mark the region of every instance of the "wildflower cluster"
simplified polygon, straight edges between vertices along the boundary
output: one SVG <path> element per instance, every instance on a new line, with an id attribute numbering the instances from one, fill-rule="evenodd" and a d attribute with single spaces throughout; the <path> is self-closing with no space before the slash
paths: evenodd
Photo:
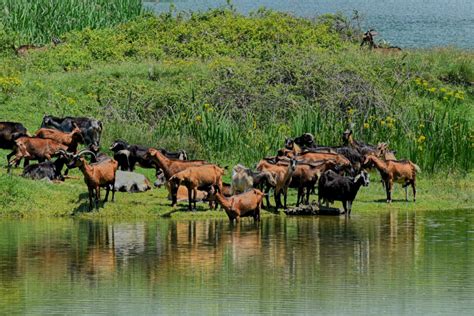
<path id="1" fill-rule="evenodd" d="M 464 100 L 464 91 L 460 90 L 453 90 L 443 87 L 438 88 L 429 83 L 428 81 L 417 77 L 414 81 L 417 87 L 422 91 L 427 94 L 445 101 L 460 101 Z"/>
<path id="2" fill-rule="evenodd" d="M 20 86 L 22 82 L 21 81 L 19 78 L 15 77 L 0 77 L 0 91 L 5 93 L 12 92 L 15 87 Z"/>

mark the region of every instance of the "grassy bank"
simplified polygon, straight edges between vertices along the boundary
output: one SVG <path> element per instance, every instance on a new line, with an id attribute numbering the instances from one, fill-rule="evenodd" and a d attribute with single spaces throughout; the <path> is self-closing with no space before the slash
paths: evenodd
<path id="1" fill-rule="evenodd" d="M 82 179 L 82 174 L 76 171 L 72 172 L 73 179 L 68 179 L 63 183 L 49 183 L 24 179 L 15 175 L 9 177 L 3 169 L 0 173 L 0 217 L 24 217 L 28 218 L 74 216 L 85 218 L 128 218 L 169 217 L 179 219 L 206 218 L 227 218 L 224 212 L 218 211 L 210 211 L 206 203 L 198 203 L 198 210 L 194 212 L 187 212 L 187 202 L 179 202 L 177 207 L 171 208 L 165 188 L 155 189 L 142 193 L 131 194 L 118 192 L 114 203 L 108 202 L 97 212 L 88 213 L 88 199 L 87 188 Z M 474 180 L 472 174 L 463 178 L 453 175 L 449 177 L 441 176 L 420 177 L 417 187 L 418 192 L 416 203 L 404 201 L 404 191 L 400 185 L 396 185 L 394 191 L 394 202 L 389 206 L 385 201 L 385 194 L 379 181 L 380 177 L 377 173 L 372 173 L 370 187 L 361 189 L 353 207 L 353 213 L 386 211 L 390 210 L 411 211 L 451 210 L 460 209 L 472 210 L 474 203 Z M 296 194 L 295 190 L 290 190 L 289 205 L 294 205 L 296 201 Z M 138 170 L 151 178 L 154 174 L 148 170 Z M 277 216 L 272 212 L 264 211 L 262 216 Z M 340 202 L 336 202 L 335 206 L 343 208 Z M 21 170 L 15 170 L 14 174 L 18 174 Z M 310 199 L 318 199 L 315 195 Z"/>
<path id="2" fill-rule="evenodd" d="M 38 51 L 31 51 L 24 57 L 15 56 L 10 48 L 16 35 L 9 27 L 0 27 L 0 120 L 21 121 L 32 133 L 39 127 L 44 114 L 99 117 L 104 123 L 103 150 L 114 140 L 122 137 L 130 142 L 173 149 L 186 149 L 192 158 L 200 158 L 227 165 L 242 163 L 252 166 L 263 156 L 274 154 L 283 145 L 284 137 L 311 131 L 320 145 L 338 145 L 342 131 L 352 124 L 356 138 L 372 143 L 388 141 L 399 157 L 411 159 L 423 168 L 420 188 L 425 188 L 428 198 L 412 207 L 421 209 L 465 206 L 465 199 L 456 194 L 455 178 L 467 186 L 458 193 L 468 195 L 474 159 L 474 105 L 474 52 L 448 48 L 425 50 L 410 50 L 392 54 L 383 54 L 358 48 L 359 31 L 347 17 L 327 15 L 310 20 L 264 9 L 245 17 L 229 9 L 222 8 L 201 13 L 149 15 L 141 13 L 127 22 L 116 26 L 79 29 L 60 34 L 63 44 Z M 5 197 L 1 211 L 14 214 L 26 212 L 31 201 L 42 201 L 43 190 L 60 201 L 52 215 L 70 214 L 72 209 L 82 210 L 84 201 L 76 198 L 85 192 L 82 180 L 56 185 L 32 182 L 2 175 L 0 189 Z M 161 191 L 153 191 L 148 199 L 141 199 L 141 195 L 125 195 L 123 203 L 109 204 L 103 214 L 128 214 L 130 207 L 142 215 L 169 211 Z M 32 213 L 52 213 L 44 199 Z M 447 189 L 440 174 L 454 174 Z M 369 190 L 367 199 L 384 198 L 382 193 Z M 368 203 L 362 208 L 369 210 L 385 207 L 378 203 Z M 79 191 L 71 196 L 71 189 Z"/>

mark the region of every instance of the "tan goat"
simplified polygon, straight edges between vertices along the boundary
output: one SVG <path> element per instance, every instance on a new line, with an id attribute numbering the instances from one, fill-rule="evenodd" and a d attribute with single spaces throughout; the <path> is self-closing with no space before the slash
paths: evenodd
<path id="1" fill-rule="evenodd" d="M 93 210 L 93 198 L 95 194 L 95 206 L 98 210 L 100 197 L 100 187 L 106 187 L 106 195 L 104 200 L 104 204 L 108 199 L 109 191 L 112 190 L 112 202 L 114 201 L 115 189 L 115 176 L 118 166 L 118 162 L 112 159 L 107 159 L 97 163 L 90 164 L 81 156 L 85 154 L 89 154 L 95 157 L 94 153 L 88 150 L 83 150 L 72 158 L 71 162 L 68 164 L 68 168 L 74 168 L 76 167 L 80 169 L 84 176 L 84 181 L 88 187 L 89 195 L 89 211 Z"/>
<path id="2" fill-rule="evenodd" d="M 421 171 L 419 166 L 408 160 L 390 160 L 384 161 L 373 155 L 369 155 L 365 157 L 364 166 L 369 166 L 373 164 L 379 171 L 385 186 L 387 197 L 387 203 L 391 203 L 392 201 L 391 193 L 394 182 L 402 183 L 406 194 L 406 201 L 408 201 L 408 186 L 411 185 L 413 190 L 413 200 L 416 201 L 416 173 Z"/>
<path id="3" fill-rule="evenodd" d="M 241 217 L 247 217 L 252 216 L 256 222 L 260 220 L 260 212 L 264 193 L 257 189 L 253 189 L 244 193 L 227 198 L 219 192 L 215 193 L 211 190 L 211 194 L 215 196 L 215 198 L 219 204 L 223 207 L 227 214 L 231 223 L 235 220 L 239 222 Z"/>
<path id="4" fill-rule="evenodd" d="M 79 127 L 74 123 L 74 129 L 69 133 L 63 132 L 56 129 L 44 128 L 39 129 L 35 134 L 36 137 L 46 139 L 51 139 L 55 141 L 68 147 L 67 151 L 74 153 L 78 152 L 77 151 L 78 144 L 84 142 L 84 137 L 83 139 L 82 133 Z"/>
<path id="5" fill-rule="evenodd" d="M 28 165 L 30 160 L 36 160 L 40 162 L 47 160 L 49 160 L 61 150 L 66 150 L 67 146 L 50 139 L 44 139 L 33 137 L 21 137 L 16 139 L 13 151 L 9 156 L 13 154 L 16 155 L 14 159 L 7 164 L 9 173 L 12 165 L 18 166 L 21 160 L 24 159 L 24 166 Z"/>
<path id="6" fill-rule="evenodd" d="M 296 160 L 291 159 L 289 163 L 285 164 L 272 164 L 265 160 L 261 160 L 258 164 L 256 169 L 259 171 L 267 171 L 271 173 L 275 180 L 276 184 L 274 190 L 274 195 L 276 207 L 276 211 L 280 206 L 287 207 L 287 197 L 288 187 L 290 183 L 292 175 L 296 168 Z M 268 195 L 266 195 L 267 205 L 270 208 L 270 203 Z M 281 192 L 284 196 L 284 203 L 282 206 L 281 199 Z"/>
<path id="7" fill-rule="evenodd" d="M 209 163 L 205 161 L 201 160 L 187 160 L 169 159 L 158 150 L 153 148 L 150 148 L 145 156 L 145 159 L 151 159 L 158 167 L 162 169 L 166 180 L 169 180 L 173 175 L 190 167 L 204 165 Z"/>
<path id="8" fill-rule="evenodd" d="M 169 180 L 169 183 L 171 188 L 172 196 L 174 196 L 180 185 L 186 186 L 188 193 L 189 206 L 188 207 L 191 212 L 193 208 L 192 204 L 194 201 L 194 208 L 196 208 L 196 200 L 197 190 L 199 189 L 208 191 L 212 187 L 217 188 L 221 193 L 223 189 L 222 176 L 225 170 L 215 165 L 210 164 L 206 165 L 190 167 L 173 175 Z"/>

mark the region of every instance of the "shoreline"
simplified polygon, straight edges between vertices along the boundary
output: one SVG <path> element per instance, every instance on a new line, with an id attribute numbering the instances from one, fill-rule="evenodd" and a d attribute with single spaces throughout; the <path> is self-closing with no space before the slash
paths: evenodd
<path id="1" fill-rule="evenodd" d="M 197 203 L 197 211 L 190 213 L 187 209 L 187 202 L 182 201 L 174 208 L 170 207 L 170 202 L 167 198 L 167 192 L 163 187 L 159 189 L 154 188 L 148 191 L 140 193 L 127 193 L 117 192 L 115 202 L 110 202 L 100 206 L 99 211 L 87 212 L 88 203 L 87 189 L 80 174 L 75 169 L 70 173 L 75 179 L 69 179 L 62 183 L 49 183 L 24 179 L 18 176 L 19 169 L 15 169 L 11 178 L 2 169 L 0 173 L 0 188 L 5 194 L 9 184 L 15 192 L 6 205 L 0 204 L 0 220 L 7 219 L 66 218 L 100 220 L 146 220 L 150 219 L 193 220 L 204 220 L 209 219 L 228 220 L 225 211 L 209 210 L 207 203 Z M 378 174 L 371 172 L 371 182 L 368 188 L 362 188 L 354 202 L 352 217 L 358 214 L 389 212 L 393 211 L 424 212 L 446 210 L 474 210 L 474 174 L 469 174 L 464 177 L 452 175 L 446 178 L 439 176 L 420 177 L 417 186 L 417 201 L 404 202 L 404 191 L 400 185 L 396 185 L 393 192 L 394 202 L 390 204 L 385 203 L 385 194 L 380 183 Z M 286 216 L 281 208 L 277 214 L 262 209 L 262 217 Z M 290 188 L 288 207 L 294 207 L 296 200 L 296 191 Z M 149 170 L 141 169 L 137 172 L 146 174 L 148 178 L 152 178 Z M 338 208 L 343 207 L 339 201 L 332 205 Z M 311 195 L 310 200 L 317 200 L 317 195 Z M 311 216 L 289 216 L 293 217 L 313 217 Z M 51 201 L 55 201 L 55 206 L 51 206 Z M 245 218 L 241 221 L 251 221 Z M 274 205 L 273 197 L 270 202 Z M 409 200 L 411 196 L 409 191 Z"/>

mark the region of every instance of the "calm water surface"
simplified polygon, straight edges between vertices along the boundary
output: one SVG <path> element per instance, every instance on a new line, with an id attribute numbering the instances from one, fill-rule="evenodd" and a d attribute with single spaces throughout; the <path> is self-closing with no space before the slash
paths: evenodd
<path id="1" fill-rule="evenodd" d="M 151 220 L 144 222 L 103 222 L 69 219 L 41 220 L 0 220 L 0 314 L 16 313 L 42 315 L 49 314 L 143 314 L 147 313 L 184 314 L 253 314 L 257 313 L 298 314 L 441 314 L 472 314 L 474 306 L 474 212 L 451 212 L 398 212 L 375 214 L 356 214 L 350 219 L 329 217 L 313 218 L 265 218 L 258 227 L 249 220 L 233 227 L 226 221 L 213 220 L 193 221 Z"/>
<path id="2" fill-rule="evenodd" d="M 241 12 L 246 13 L 253 11 L 263 6 L 277 10 L 289 12 L 299 16 L 312 17 L 326 13 L 342 12 L 348 15 L 352 15 L 353 10 L 358 10 L 365 18 L 364 27 L 376 28 L 384 39 L 395 45 L 403 47 L 422 47 L 445 46 L 449 45 L 466 48 L 474 48 L 474 0 L 468 0 L 232 0 L 233 5 Z M 178 10 L 195 11 L 226 5 L 226 0 L 179 0 L 177 1 L 158 1 L 146 3 L 158 12 L 168 11 L 172 2 Z"/>

